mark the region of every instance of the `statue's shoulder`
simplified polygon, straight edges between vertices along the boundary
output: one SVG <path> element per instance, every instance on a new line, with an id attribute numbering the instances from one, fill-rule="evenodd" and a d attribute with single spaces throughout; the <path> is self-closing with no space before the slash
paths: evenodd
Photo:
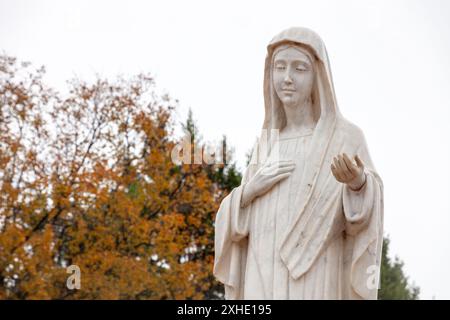
<path id="1" fill-rule="evenodd" d="M 361 128 L 352 122 L 347 119 L 343 117 L 339 117 L 337 120 L 336 124 L 336 128 L 342 138 L 349 142 L 350 142 L 356 146 L 358 146 L 363 143 L 365 143 L 365 139 L 364 134 Z"/>

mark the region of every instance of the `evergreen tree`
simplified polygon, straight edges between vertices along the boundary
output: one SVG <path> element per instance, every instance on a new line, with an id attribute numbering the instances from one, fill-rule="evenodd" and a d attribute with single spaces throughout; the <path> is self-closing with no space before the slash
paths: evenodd
<path id="1" fill-rule="evenodd" d="M 381 300 L 415 300 L 419 298 L 420 289 L 416 286 L 410 285 L 408 279 L 404 274 L 403 269 L 404 263 L 397 257 L 393 260 L 390 259 L 388 255 L 389 245 L 390 241 L 389 238 L 385 237 L 383 243 L 381 270 L 381 283 L 378 298 Z"/>

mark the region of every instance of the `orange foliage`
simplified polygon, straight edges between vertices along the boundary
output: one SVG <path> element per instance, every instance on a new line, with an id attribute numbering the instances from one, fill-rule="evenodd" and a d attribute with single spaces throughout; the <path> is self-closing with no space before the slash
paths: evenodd
<path id="1" fill-rule="evenodd" d="M 0 55 L 0 298 L 25 299 L 201 299 L 217 285 L 211 275 L 213 259 L 213 220 L 221 199 L 227 192 L 211 179 L 204 165 L 174 165 L 170 156 L 172 148 L 178 141 L 174 138 L 172 112 L 177 102 L 165 95 L 158 95 L 151 76 L 141 75 L 128 79 L 119 79 L 113 83 L 103 79 L 91 84 L 80 81 L 72 81 L 69 95 L 63 98 L 43 84 L 44 68 L 35 70 L 28 64 L 20 64 L 13 58 Z M 65 268 L 70 265 L 78 265 L 81 271 L 81 290 L 69 290 L 66 285 L 68 275 Z"/>

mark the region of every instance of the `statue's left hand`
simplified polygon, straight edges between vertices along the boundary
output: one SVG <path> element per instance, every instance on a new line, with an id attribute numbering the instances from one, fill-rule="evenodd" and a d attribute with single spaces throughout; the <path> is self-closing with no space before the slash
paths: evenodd
<path id="1" fill-rule="evenodd" d="M 348 157 L 346 153 L 341 154 L 333 158 L 333 162 L 331 165 L 331 170 L 336 180 L 342 183 L 346 183 L 352 190 L 357 191 L 361 189 L 364 185 L 366 181 L 366 176 L 364 172 L 364 164 L 357 154 L 355 157 L 356 164 Z"/>

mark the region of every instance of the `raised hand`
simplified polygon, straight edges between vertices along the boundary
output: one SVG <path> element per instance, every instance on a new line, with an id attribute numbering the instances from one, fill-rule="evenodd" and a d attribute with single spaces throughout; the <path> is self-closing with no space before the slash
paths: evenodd
<path id="1" fill-rule="evenodd" d="M 331 165 L 331 170 L 336 180 L 342 183 L 346 183 L 352 190 L 357 191 L 361 189 L 365 185 L 366 177 L 364 171 L 364 165 L 358 155 L 354 157 L 356 164 L 348 157 L 346 153 L 343 153 L 343 155 L 339 155 L 333 158 L 333 162 Z"/>
<path id="2" fill-rule="evenodd" d="M 274 162 L 265 164 L 259 169 L 253 177 L 244 187 L 241 204 L 243 208 L 257 197 L 261 196 L 271 189 L 275 184 L 286 178 L 291 174 L 295 167 L 295 163 L 290 160 L 281 160 Z"/>

